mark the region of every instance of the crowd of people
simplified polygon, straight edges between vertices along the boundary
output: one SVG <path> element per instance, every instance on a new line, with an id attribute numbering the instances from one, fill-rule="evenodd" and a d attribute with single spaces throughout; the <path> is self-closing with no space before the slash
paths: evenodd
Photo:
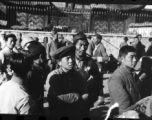
<path id="1" fill-rule="evenodd" d="M 71 41 L 67 40 L 61 35 L 59 36 L 56 30 L 52 30 L 51 37 L 45 37 L 43 43 L 40 43 L 37 38 L 27 37 L 22 37 L 21 32 L 16 35 L 10 33 L 6 34 L 5 32 L 1 32 L 0 45 L 1 50 L 0 53 L 0 114 L 10 114 L 45 115 L 45 110 L 43 105 L 44 101 L 44 92 L 47 92 L 47 100 L 49 104 L 49 114 L 53 116 L 90 116 L 90 107 L 95 107 L 99 105 L 104 105 L 103 84 L 103 75 L 105 71 L 105 67 L 111 61 L 111 57 L 107 54 L 106 49 L 102 43 L 102 35 L 96 34 L 92 37 L 80 32 L 74 35 Z M 144 57 L 141 62 L 140 59 L 144 56 L 151 56 L 152 52 L 150 52 L 152 47 L 151 38 L 149 39 L 150 43 L 146 49 L 146 52 L 144 46 L 141 42 L 141 35 L 137 35 L 132 43 L 127 44 L 128 38 L 124 37 L 124 42 L 120 44 L 119 56 L 115 63 L 118 64 L 117 65 L 109 80 L 108 85 L 111 105 L 117 102 L 119 105 L 119 113 L 123 112 L 142 98 L 151 95 L 152 86 L 151 85 L 151 59 L 148 57 Z"/>

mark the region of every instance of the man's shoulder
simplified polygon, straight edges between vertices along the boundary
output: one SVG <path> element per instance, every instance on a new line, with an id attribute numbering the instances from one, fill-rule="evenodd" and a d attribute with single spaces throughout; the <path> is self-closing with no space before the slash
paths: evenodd
<path id="1" fill-rule="evenodd" d="M 62 74 L 63 73 L 59 70 L 61 69 L 57 69 L 52 71 L 48 74 L 48 78 L 51 78 L 53 76 Z"/>
<path id="2" fill-rule="evenodd" d="M 113 80 L 118 81 L 122 79 L 123 79 L 123 72 L 121 68 L 122 67 L 120 67 L 116 69 L 112 74 L 109 80 L 109 81 Z"/>
<path id="3" fill-rule="evenodd" d="M 94 64 L 95 63 L 96 65 L 96 61 L 92 58 L 92 56 L 88 54 L 86 54 L 85 61 L 86 61 L 90 64 Z"/>

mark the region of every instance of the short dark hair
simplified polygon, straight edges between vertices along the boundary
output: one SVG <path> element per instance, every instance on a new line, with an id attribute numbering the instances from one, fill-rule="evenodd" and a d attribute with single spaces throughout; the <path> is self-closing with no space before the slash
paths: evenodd
<path id="1" fill-rule="evenodd" d="M 102 37 L 100 34 L 97 34 L 94 36 L 98 38 L 96 39 L 100 39 L 101 41 Z"/>
<path id="2" fill-rule="evenodd" d="M 32 63 L 32 59 L 28 56 L 23 55 L 25 54 L 19 53 L 13 53 L 12 57 L 11 55 L 10 64 L 11 68 L 15 73 L 16 75 L 22 78 L 26 77 L 26 76 L 28 72 L 31 68 Z"/>
<path id="3" fill-rule="evenodd" d="M 15 35 L 13 34 L 9 34 L 5 36 L 5 41 L 8 41 L 8 38 L 13 38 L 15 42 L 17 40 Z"/>
<path id="4" fill-rule="evenodd" d="M 121 47 L 121 49 L 119 51 L 119 58 L 124 57 L 130 52 L 136 52 L 136 49 L 134 47 L 130 46 L 125 46 Z"/>
<path id="5" fill-rule="evenodd" d="M 127 41 L 128 41 L 128 37 L 124 37 L 124 40 Z"/>
<path id="6" fill-rule="evenodd" d="M 138 34 L 137 37 L 142 36 L 141 34 Z"/>

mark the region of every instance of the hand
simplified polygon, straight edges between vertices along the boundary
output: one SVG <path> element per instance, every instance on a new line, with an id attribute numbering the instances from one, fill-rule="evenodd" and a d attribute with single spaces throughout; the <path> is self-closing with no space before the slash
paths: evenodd
<path id="1" fill-rule="evenodd" d="M 64 101 L 68 103 L 72 103 L 76 102 L 79 98 L 79 95 L 75 93 L 68 93 L 70 94 L 59 95 L 58 97 L 59 99 Z"/>
<path id="2" fill-rule="evenodd" d="M 144 73 L 140 75 L 139 78 L 141 80 L 145 79 L 147 77 L 146 73 Z"/>
<path id="3" fill-rule="evenodd" d="M 89 94 L 83 94 L 82 96 L 83 100 L 87 100 L 89 96 Z"/>
<path id="4" fill-rule="evenodd" d="M 97 62 L 103 62 L 103 58 L 101 57 L 97 57 Z"/>

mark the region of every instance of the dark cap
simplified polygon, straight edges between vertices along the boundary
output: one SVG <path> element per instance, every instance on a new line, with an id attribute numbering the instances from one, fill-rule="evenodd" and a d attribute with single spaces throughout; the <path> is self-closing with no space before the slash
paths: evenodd
<path id="1" fill-rule="evenodd" d="M 98 39 L 102 39 L 102 36 L 99 34 L 95 34 L 95 35 Z"/>
<path id="2" fill-rule="evenodd" d="M 55 59 L 59 59 L 64 57 L 70 53 L 73 53 L 74 55 L 75 51 L 75 46 L 71 45 L 67 45 L 69 46 L 64 46 L 58 49 L 57 50 L 53 55 L 54 60 Z"/>
<path id="3" fill-rule="evenodd" d="M 134 38 L 138 38 L 136 35 Z"/>
<path id="4" fill-rule="evenodd" d="M 137 34 L 136 38 L 137 37 L 142 36 L 141 34 Z"/>
<path id="5" fill-rule="evenodd" d="M 93 37 L 90 35 L 88 35 L 87 38 L 91 39 Z"/>
<path id="6" fill-rule="evenodd" d="M 76 33 L 78 34 L 74 35 L 73 40 L 74 44 L 78 42 L 77 41 L 81 39 L 82 40 L 86 40 L 87 42 L 87 38 L 85 34 L 80 32 L 81 33 Z"/>
<path id="7" fill-rule="evenodd" d="M 45 48 L 38 42 L 31 42 L 31 43 L 28 47 L 28 48 L 30 55 L 35 56 L 45 52 Z"/>

